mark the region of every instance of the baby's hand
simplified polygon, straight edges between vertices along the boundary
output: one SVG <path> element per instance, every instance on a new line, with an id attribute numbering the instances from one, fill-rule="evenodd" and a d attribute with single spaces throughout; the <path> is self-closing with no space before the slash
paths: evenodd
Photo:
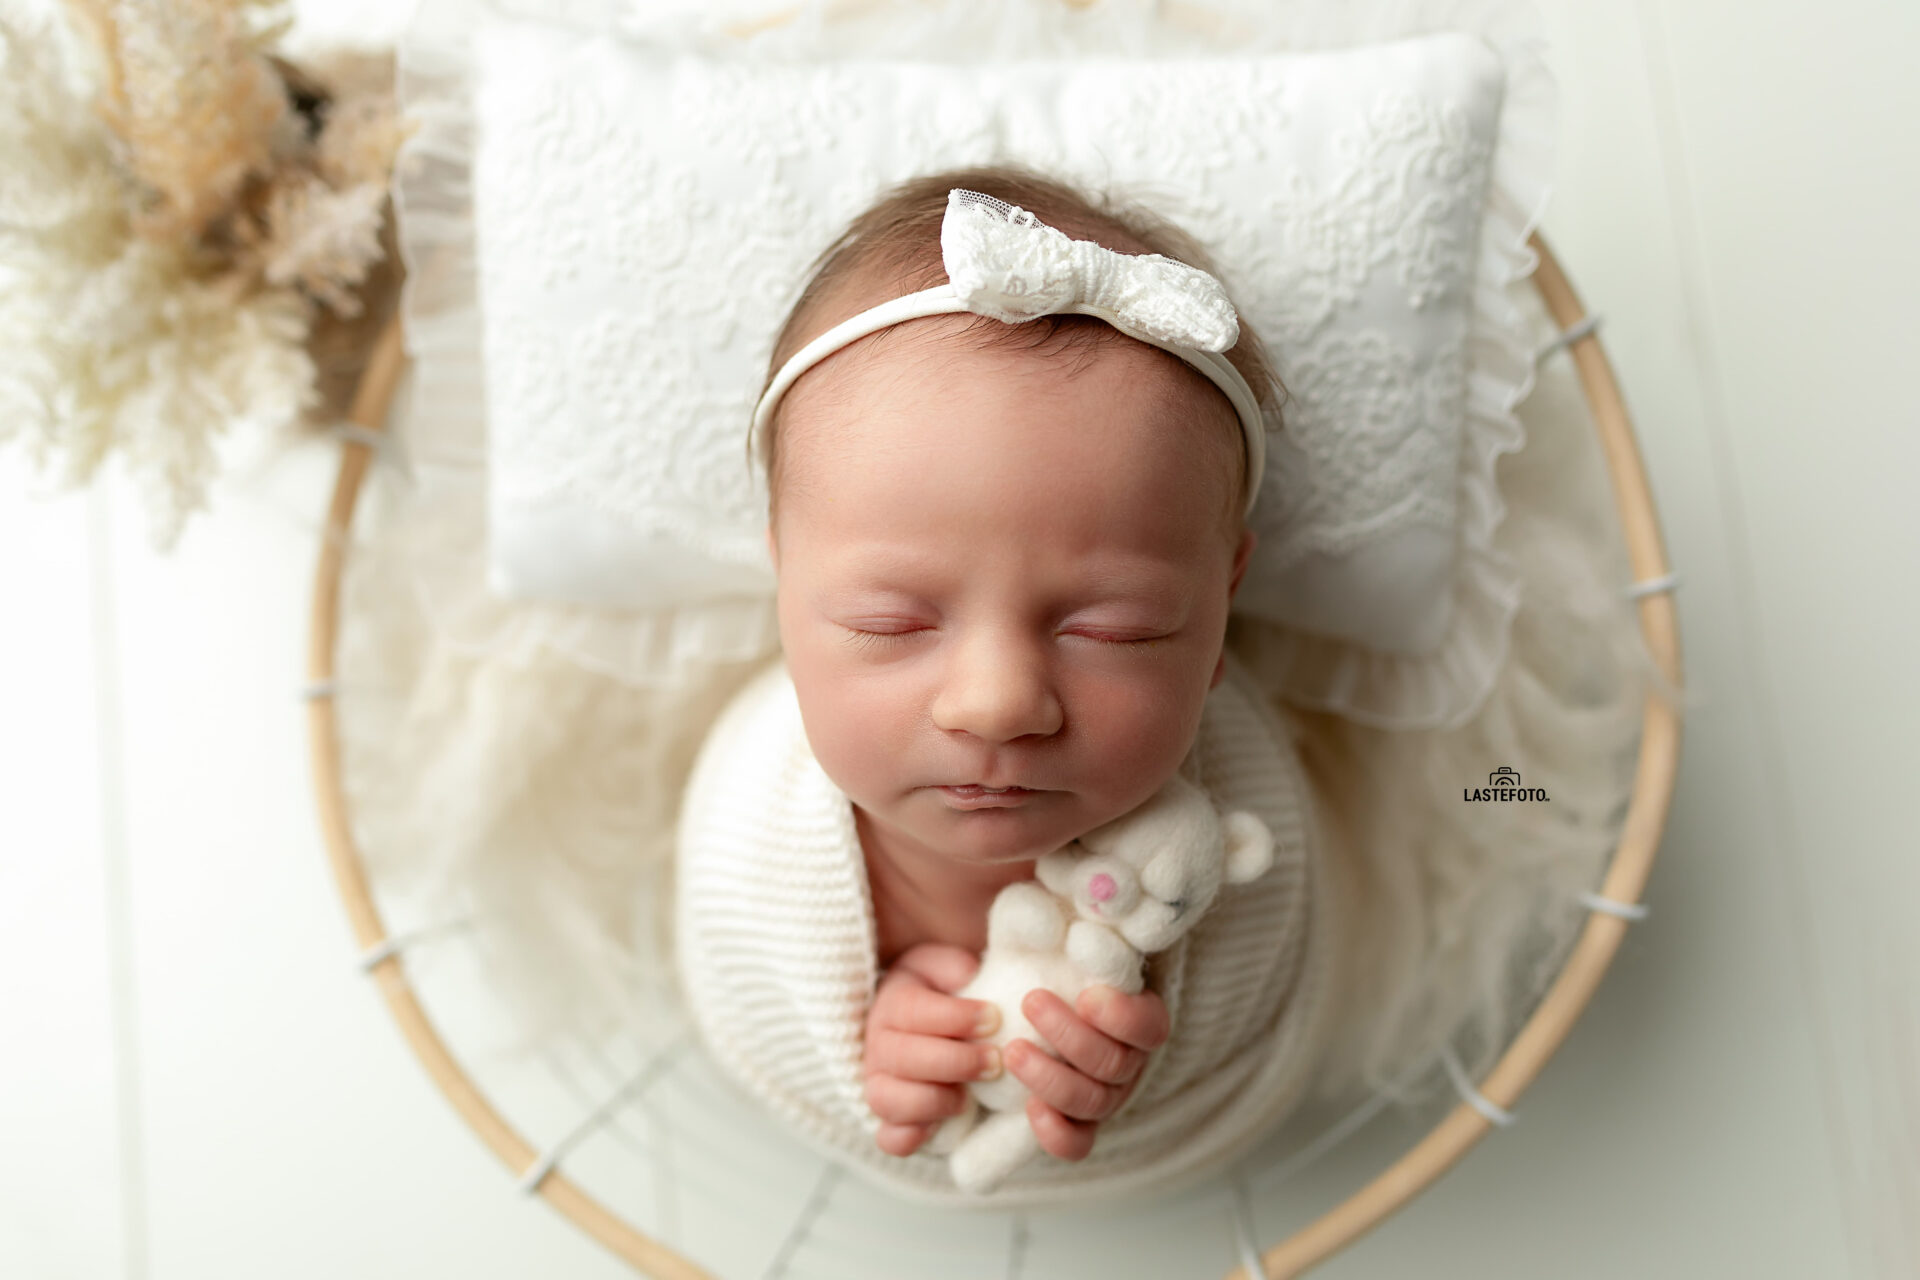
<path id="1" fill-rule="evenodd" d="M 905 1157 L 921 1147 L 937 1124 L 965 1108 L 967 1082 L 996 1077 L 1002 1068 L 998 1048 L 971 1042 L 973 1037 L 989 1035 L 999 1026 L 1000 1012 L 994 1004 L 951 995 L 970 980 L 980 964 L 977 956 L 961 947 L 926 942 L 904 951 L 882 979 L 866 1021 L 863 1062 L 867 1103 L 882 1123 L 876 1137 L 877 1145 L 888 1154 Z"/>
<path id="2" fill-rule="evenodd" d="M 1079 1161 L 1092 1151 L 1099 1122 L 1113 1114 L 1131 1094 L 1152 1051 L 1165 1044 L 1171 1025 L 1164 1002 L 1152 990 L 1129 996 L 1107 986 L 1094 986 L 1082 992 L 1072 1009 L 1054 992 L 1038 988 L 1024 998 L 1021 1012 L 1061 1057 L 1057 1058 L 1021 1039 L 1007 1045 L 1004 1065 L 1033 1092 L 1026 1105 L 1029 1120 L 1043 1149 L 1062 1160 Z"/>

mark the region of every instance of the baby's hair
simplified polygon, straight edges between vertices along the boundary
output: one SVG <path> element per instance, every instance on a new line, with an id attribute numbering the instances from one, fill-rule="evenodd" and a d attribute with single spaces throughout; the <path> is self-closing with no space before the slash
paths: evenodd
<path id="1" fill-rule="evenodd" d="M 894 187 L 854 220 L 814 263 L 810 278 L 777 334 L 762 391 L 795 352 L 830 326 L 888 299 L 946 283 L 940 236 L 950 190 L 957 187 L 989 194 L 1023 209 L 1074 239 L 1087 239 L 1119 252 L 1162 255 L 1218 275 L 1206 254 L 1189 234 L 1142 208 L 1095 195 L 1028 169 L 1007 164 L 951 170 L 910 179 Z M 1015 325 L 979 316 L 961 334 L 976 347 L 1058 351 L 1076 358 L 1076 371 L 1101 349 L 1135 341 L 1098 318 L 1080 315 L 1051 315 Z M 1225 354 L 1275 420 L 1285 393 L 1260 339 L 1242 316 L 1239 339 Z M 1238 424 L 1224 396 L 1207 379 L 1168 353 L 1166 359 L 1190 375 L 1197 393 L 1216 396 L 1239 443 L 1226 527 L 1236 542 L 1241 528 L 1247 460 Z M 778 406 L 757 442 L 749 438 L 769 483 L 770 521 L 777 521 L 780 474 Z"/>

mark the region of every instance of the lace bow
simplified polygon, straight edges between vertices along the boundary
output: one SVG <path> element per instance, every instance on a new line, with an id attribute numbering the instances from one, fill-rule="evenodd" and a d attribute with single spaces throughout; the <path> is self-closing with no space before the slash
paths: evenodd
<path id="1" fill-rule="evenodd" d="M 1238 315 L 1220 283 L 1210 274 L 1162 255 L 1127 255 L 1088 241 L 1078 241 L 1038 221 L 1033 214 L 988 195 L 956 188 L 951 191 L 940 235 L 944 261 L 954 291 L 970 311 L 1014 324 L 1088 305 L 1109 312 L 1118 326 L 1157 342 L 1214 352 L 1226 352 L 1238 339 Z"/>

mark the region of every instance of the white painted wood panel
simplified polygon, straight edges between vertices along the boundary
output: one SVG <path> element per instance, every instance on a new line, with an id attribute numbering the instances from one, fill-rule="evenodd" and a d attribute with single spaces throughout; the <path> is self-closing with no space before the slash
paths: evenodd
<path id="1" fill-rule="evenodd" d="M 0 1149 L 0 1275 L 72 1280 L 123 1275 L 138 1255 L 139 1187 L 126 1185 L 138 1156 L 139 1115 L 124 1105 L 136 1054 L 117 1034 L 130 1024 L 129 967 L 114 928 L 125 908 L 112 773 L 118 768 L 117 713 L 112 691 L 96 684 L 109 659 L 97 647 L 96 621 L 113 606 L 109 585 L 95 578 L 95 522 L 106 506 L 97 494 L 40 495 L 23 455 L 0 453 L 0 798 L 6 828 L 0 836 Z"/>
<path id="2" fill-rule="evenodd" d="M 1739 483 L 1716 436 L 1718 408 L 1707 368 L 1718 338 L 1698 320 L 1688 238 L 1674 220 L 1686 204 L 1686 152 L 1675 139 L 1661 32 L 1630 7 L 1566 2 L 1541 6 L 1563 97 L 1556 193 L 1543 228 L 1590 308 L 1605 315 L 1602 334 L 1635 414 L 1673 560 L 1684 581 L 1678 596 L 1686 664 L 1700 703 L 1692 712 L 1668 838 L 1648 891 L 1654 915 L 1631 934 L 1595 1003 L 1522 1107 L 1521 1124 L 1494 1137 L 1410 1209 L 1326 1270 L 1328 1275 L 1400 1274 L 1534 1276 L 1858 1275 L 1829 1146 L 1819 1029 L 1821 999 L 1804 969 L 1805 925 L 1794 884 L 1801 851 L 1770 817 L 1769 729 L 1758 698 L 1768 674 L 1753 648 L 1737 571 L 1748 554 Z M 1718 83 L 1712 60 L 1693 68 L 1702 88 Z"/>
<path id="3" fill-rule="evenodd" d="M 319 442 L 245 483 L 224 485 L 217 514 L 191 528 L 171 557 L 155 556 L 128 522 L 116 521 L 113 554 L 120 612 L 124 742 L 130 762 L 124 815 L 134 876 L 133 947 L 140 979 L 139 1028 L 147 1152 L 145 1179 L 153 1280 L 194 1280 L 273 1273 L 278 1278 L 557 1275 L 588 1277 L 622 1274 L 596 1246 L 540 1204 L 520 1201 L 506 1175 L 421 1072 L 360 969 L 326 863 L 311 799 L 301 687 L 317 514 L 331 483 L 335 448 Z"/>
<path id="4" fill-rule="evenodd" d="M 1892 3 L 1853 3 L 1814 10 L 1780 4 L 1642 6 L 1669 53 L 1673 148 L 1684 161 L 1684 199 L 1675 210 L 1702 336 L 1701 366 L 1737 554 L 1732 565 L 1754 670 L 1759 762 L 1767 780 L 1763 817 L 1790 855 L 1782 879 L 1794 909 L 1792 936 L 1828 1130 L 1824 1157 L 1836 1174 L 1854 1272 L 1888 1277 L 1920 1274 L 1920 960 L 1909 909 L 1920 893 L 1913 838 L 1897 805 L 1919 763 L 1920 687 L 1910 667 L 1920 623 L 1920 526 L 1911 492 L 1920 467 L 1920 396 L 1911 380 L 1920 253 L 1910 214 L 1920 196 L 1912 52 L 1920 38 L 1920 8 Z"/>

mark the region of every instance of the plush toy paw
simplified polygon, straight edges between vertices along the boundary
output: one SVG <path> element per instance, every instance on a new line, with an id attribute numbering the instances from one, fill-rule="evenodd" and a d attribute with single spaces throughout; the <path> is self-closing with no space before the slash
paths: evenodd
<path id="1" fill-rule="evenodd" d="M 1042 1151 L 1024 1109 L 1012 1111 L 988 1114 L 960 1145 L 949 1160 L 949 1168 L 957 1186 L 971 1194 L 984 1194 L 993 1190 L 1010 1175 Z"/>
<path id="2" fill-rule="evenodd" d="M 1002 889 L 991 906 L 988 919 L 988 947 L 1041 952 L 1057 950 L 1063 941 L 1067 920 L 1060 903 L 1044 888 L 1033 882 L 1019 882 Z"/>
<path id="3" fill-rule="evenodd" d="M 971 1133 L 976 1126 L 982 1112 L 977 1100 L 969 1093 L 966 1099 L 964 1110 L 940 1123 L 920 1149 L 928 1154 L 945 1155 L 953 1153 Z"/>
<path id="4" fill-rule="evenodd" d="M 1091 982 L 1104 984 L 1129 995 L 1142 989 L 1142 955 L 1105 924 L 1079 919 L 1068 928 L 1066 954 L 1084 973 Z"/>
<path id="5" fill-rule="evenodd" d="M 1258 879 L 1272 867 L 1275 858 L 1272 832 L 1257 815 L 1246 811 L 1234 811 L 1225 815 L 1222 820 L 1226 846 L 1226 879 L 1231 884 L 1243 884 Z"/>

